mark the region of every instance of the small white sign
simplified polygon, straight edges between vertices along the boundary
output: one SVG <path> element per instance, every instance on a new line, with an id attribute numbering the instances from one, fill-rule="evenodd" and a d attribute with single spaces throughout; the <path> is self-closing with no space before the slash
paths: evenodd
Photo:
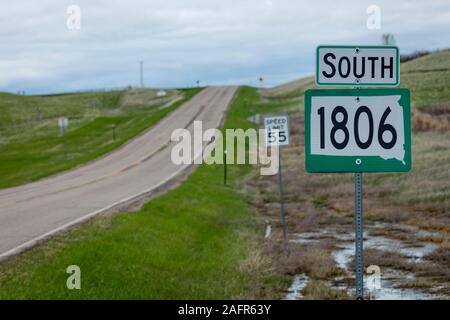
<path id="1" fill-rule="evenodd" d="M 165 97 L 167 94 L 165 90 L 159 90 L 157 93 L 157 97 Z"/>
<path id="2" fill-rule="evenodd" d="M 399 51 L 397 47 L 393 46 L 319 46 L 317 49 L 317 58 L 316 81 L 317 85 L 347 85 L 358 86 L 362 85 L 367 86 L 396 86 L 400 83 L 399 74 Z"/>
<path id="3" fill-rule="evenodd" d="M 284 146 L 289 145 L 290 137 L 289 133 L 289 129 L 288 116 L 277 116 L 273 117 L 264 117 L 264 125 L 266 132 L 266 146 Z"/>
<path id="4" fill-rule="evenodd" d="M 60 117 L 58 120 L 58 124 L 61 129 L 66 129 L 68 126 L 68 118 L 66 117 Z"/>

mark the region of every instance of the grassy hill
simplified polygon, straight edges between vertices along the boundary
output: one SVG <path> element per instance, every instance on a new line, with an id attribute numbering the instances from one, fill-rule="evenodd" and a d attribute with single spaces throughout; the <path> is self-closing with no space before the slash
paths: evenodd
<path id="1" fill-rule="evenodd" d="M 423 108 L 441 106 L 448 103 L 450 99 L 450 50 L 430 54 L 401 64 L 400 87 L 410 88 L 414 105 L 419 108 Z M 314 77 L 312 76 L 303 79 L 295 80 L 274 88 L 261 90 L 261 94 L 265 97 L 283 99 L 303 99 L 304 90 L 316 88 Z"/>
<path id="2" fill-rule="evenodd" d="M 406 87 L 411 89 L 412 97 L 415 106 L 422 109 L 431 108 L 439 108 L 443 107 L 450 112 L 450 50 L 435 53 L 413 60 L 401 65 L 401 86 Z"/>
<path id="3" fill-rule="evenodd" d="M 100 92 L 37 96 L 21 96 L 0 92 L 0 188 L 9 187 L 29 182 L 76 166 L 91 160 L 112 150 L 151 126 L 183 102 L 193 96 L 199 90 L 169 90 L 166 97 L 157 97 L 156 90 L 148 89 L 137 89 L 124 91 Z M 57 119 L 63 115 L 69 118 L 69 127 L 66 135 L 67 143 L 67 160 L 65 156 L 64 139 L 58 126 Z M 116 138 L 114 141 L 112 128 L 115 124 Z"/>

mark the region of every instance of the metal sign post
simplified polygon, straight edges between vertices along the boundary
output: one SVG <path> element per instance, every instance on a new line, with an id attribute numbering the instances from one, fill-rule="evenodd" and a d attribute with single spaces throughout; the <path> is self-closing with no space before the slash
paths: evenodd
<path id="1" fill-rule="evenodd" d="M 64 145 L 64 159 L 66 160 L 68 159 L 67 144 L 66 132 L 66 128 L 63 129 Z"/>
<path id="2" fill-rule="evenodd" d="M 281 148 L 279 148 L 278 153 L 278 160 L 279 164 L 278 177 L 279 192 L 280 198 L 280 217 L 283 229 L 283 238 L 286 243 L 287 239 L 287 228 L 285 216 L 284 194 L 283 190 L 282 169 L 281 152 Z"/>
<path id="3" fill-rule="evenodd" d="M 316 84 L 320 86 L 358 86 L 353 89 L 309 90 L 305 91 L 305 165 L 306 171 L 311 173 L 344 172 L 354 173 L 355 179 L 355 274 L 356 298 L 361 301 L 364 297 L 363 205 L 363 185 L 362 176 L 363 172 L 408 172 L 411 168 L 411 150 L 410 93 L 408 89 L 360 89 L 360 86 L 397 86 L 400 81 L 399 51 L 397 47 L 389 46 L 319 46 L 317 49 Z"/>
<path id="4" fill-rule="evenodd" d="M 364 270 L 364 264 L 363 241 L 363 190 L 362 173 L 355 173 L 355 275 L 356 293 L 356 297 L 358 300 L 362 300 L 364 296 L 364 282 L 363 278 Z"/>
<path id="5" fill-rule="evenodd" d="M 266 146 L 277 146 L 278 150 L 278 180 L 280 200 L 280 220 L 282 225 L 283 231 L 283 238 L 286 243 L 287 239 L 287 228 L 285 214 L 284 196 L 283 185 L 282 173 L 281 150 L 281 146 L 289 145 L 290 136 L 289 131 L 289 124 L 287 116 L 276 116 L 272 117 L 268 117 L 264 118 L 264 124 L 266 131 Z"/>
<path id="6" fill-rule="evenodd" d="M 364 257 L 363 234 L 363 187 L 362 172 L 355 172 L 355 277 L 356 299 L 359 300 L 364 300 Z M 356 98 L 359 103 L 360 99 L 359 96 Z M 360 87 L 355 87 L 356 90 L 360 89 Z"/>

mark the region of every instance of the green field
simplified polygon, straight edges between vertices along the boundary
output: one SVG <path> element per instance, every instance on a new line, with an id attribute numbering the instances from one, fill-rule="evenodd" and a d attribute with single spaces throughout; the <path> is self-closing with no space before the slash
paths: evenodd
<path id="1" fill-rule="evenodd" d="M 0 92 L 0 189 L 30 182 L 82 164 L 94 159 L 116 148 L 153 125 L 170 112 L 199 92 L 199 88 L 178 91 L 170 90 L 166 98 L 157 98 L 155 90 L 145 89 L 122 91 L 85 93 L 39 96 L 19 96 Z M 64 138 L 61 134 L 56 120 L 61 116 L 69 117 L 69 128 L 66 135 L 67 159 L 65 155 Z M 116 126 L 116 140 L 113 139 L 112 125 Z"/>
<path id="2" fill-rule="evenodd" d="M 265 293 L 260 290 L 264 286 L 272 298 L 276 288 L 286 286 L 289 278 L 273 276 L 265 269 L 267 265 L 258 248 L 263 234 L 261 229 L 257 229 L 254 210 L 247 205 L 245 196 L 238 192 L 236 187 L 240 179 L 252 170 L 251 166 L 233 165 L 228 168 L 228 186 L 223 186 L 223 167 L 219 165 L 203 165 L 176 189 L 148 203 L 138 212 L 122 213 L 109 217 L 100 217 L 0 265 L 0 298 L 7 299 L 93 298 L 100 299 L 216 299 L 264 297 Z M 259 99 L 255 88 L 240 88 L 239 94 L 228 113 L 225 128 L 248 128 L 254 125 L 245 119 L 254 113 L 287 106 L 283 103 L 277 106 L 255 102 Z M 82 275 L 82 289 L 71 291 L 66 288 L 66 267 L 74 264 L 80 266 Z"/>

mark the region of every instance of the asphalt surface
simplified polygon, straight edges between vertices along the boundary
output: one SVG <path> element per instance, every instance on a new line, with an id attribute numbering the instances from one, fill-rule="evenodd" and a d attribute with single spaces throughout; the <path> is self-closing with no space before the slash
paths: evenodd
<path id="1" fill-rule="evenodd" d="M 93 162 L 67 172 L 29 184 L 13 188 L 0 190 L 0 261 L 21 252 L 50 237 L 113 207 L 129 202 L 138 197 L 162 186 L 183 173 L 191 165 L 175 165 L 171 160 L 171 150 L 175 142 L 169 141 L 173 131 L 179 128 L 186 128 L 193 134 L 193 120 L 202 120 L 203 130 L 218 127 L 228 106 L 236 93 L 237 87 L 212 87 L 204 90 L 189 101 L 181 106 L 145 133 L 132 140 L 117 150 Z"/>

